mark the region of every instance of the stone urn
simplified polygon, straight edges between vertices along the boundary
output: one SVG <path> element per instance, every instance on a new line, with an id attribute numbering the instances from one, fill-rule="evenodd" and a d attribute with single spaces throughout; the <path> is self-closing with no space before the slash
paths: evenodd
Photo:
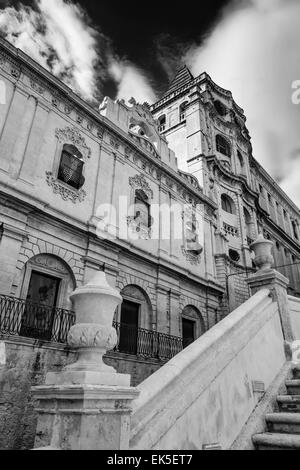
<path id="1" fill-rule="evenodd" d="M 105 273 L 99 271 L 87 284 L 76 289 L 69 297 L 73 302 L 76 315 L 76 324 L 71 327 L 68 336 L 68 345 L 78 351 L 78 360 L 74 363 L 65 367 L 62 374 L 59 375 L 59 380 L 72 383 L 114 384 L 114 375 L 119 377 L 123 374 L 117 374 L 114 368 L 105 364 L 102 358 L 107 351 L 113 349 L 117 343 L 117 334 L 115 328 L 112 327 L 113 318 L 116 307 L 122 302 L 122 298 L 118 291 L 109 285 L 106 279 Z M 124 375 L 125 382 L 127 383 L 127 376 Z M 52 380 L 52 375 L 49 374 L 49 380 Z"/>
<path id="2" fill-rule="evenodd" d="M 251 250 L 253 250 L 255 255 L 254 262 L 259 271 L 263 271 L 270 270 L 274 262 L 274 257 L 273 259 L 272 252 L 273 242 L 264 238 L 263 234 L 259 233 L 258 237 L 250 246 Z"/>

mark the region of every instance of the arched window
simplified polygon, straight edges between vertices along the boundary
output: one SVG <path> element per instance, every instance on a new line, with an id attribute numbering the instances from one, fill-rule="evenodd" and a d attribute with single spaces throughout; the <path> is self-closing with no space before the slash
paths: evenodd
<path id="1" fill-rule="evenodd" d="M 222 136 L 218 134 L 216 137 L 216 147 L 217 151 L 221 153 L 226 156 L 230 157 L 231 155 L 231 147 L 229 142 Z"/>
<path id="2" fill-rule="evenodd" d="M 158 119 L 158 121 L 159 131 L 162 132 L 165 130 L 166 126 L 166 117 L 165 115 L 161 115 Z"/>
<path id="3" fill-rule="evenodd" d="M 225 116 L 227 113 L 227 109 L 225 105 L 218 100 L 214 101 L 214 106 L 217 112 L 220 116 Z"/>
<path id="4" fill-rule="evenodd" d="M 228 195 L 224 194 L 222 194 L 221 199 L 221 204 L 222 210 L 223 210 L 228 213 L 234 214 L 236 213 L 235 208 L 234 202 Z"/>
<path id="5" fill-rule="evenodd" d="M 20 335 L 49 341 L 62 342 L 66 341 L 67 332 L 75 320 L 72 310 L 72 303 L 69 298 L 76 286 L 74 275 L 69 266 L 60 258 L 54 255 L 50 255 L 45 253 L 41 253 L 30 258 L 24 266 L 21 274 L 22 278 L 19 288 L 19 296 L 23 299 L 22 315 L 20 329 Z"/>
<path id="6" fill-rule="evenodd" d="M 137 189 L 135 192 L 135 208 L 134 219 L 137 224 L 142 226 L 146 228 L 150 228 L 151 226 L 151 219 L 149 199 L 145 193 L 142 189 Z"/>
<path id="7" fill-rule="evenodd" d="M 186 109 L 188 102 L 186 101 L 184 102 L 180 105 L 179 110 L 180 121 L 181 121 L 185 120 L 186 116 Z"/>
<path id="8" fill-rule="evenodd" d="M 83 185 L 85 181 L 83 174 L 83 170 L 84 162 L 82 158 L 82 155 L 79 151 L 74 145 L 70 144 L 64 144 L 62 152 L 61 157 L 58 173 L 58 179 L 71 186 L 76 189 L 80 189 Z"/>

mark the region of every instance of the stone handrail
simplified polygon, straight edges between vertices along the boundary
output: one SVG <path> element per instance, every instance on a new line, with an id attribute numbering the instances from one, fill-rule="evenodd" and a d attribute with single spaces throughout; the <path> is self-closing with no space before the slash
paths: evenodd
<path id="1" fill-rule="evenodd" d="M 261 381 L 267 389 L 285 362 L 284 343 L 277 302 L 273 302 L 268 289 L 262 289 L 241 306 L 148 378 L 138 387 L 141 396 L 133 402 L 130 449 L 201 449 L 203 445 L 217 442 L 225 449 L 230 447 L 238 435 L 259 400 L 252 391 L 252 382 Z"/>

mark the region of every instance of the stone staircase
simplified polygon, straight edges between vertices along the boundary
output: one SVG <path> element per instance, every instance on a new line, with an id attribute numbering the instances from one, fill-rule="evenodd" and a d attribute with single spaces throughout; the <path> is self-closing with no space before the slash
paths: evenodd
<path id="1" fill-rule="evenodd" d="M 278 408 L 279 412 L 270 413 L 266 415 L 267 432 L 254 435 L 252 438 L 254 444 L 257 450 L 300 450 L 300 367 L 299 365 L 293 368 L 293 379 L 286 381 L 287 395 L 279 395 L 277 398 Z"/>

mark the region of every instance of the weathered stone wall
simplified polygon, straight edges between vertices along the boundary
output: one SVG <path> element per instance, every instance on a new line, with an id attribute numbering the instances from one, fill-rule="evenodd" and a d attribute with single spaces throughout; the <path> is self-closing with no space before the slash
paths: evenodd
<path id="1" fill-rule="evenodd" d="M 108 353 L 108 354 L 104 356 L 104 362 L 109 365 L 115 368 L 118 373 L 127 374 L 131 374 L 131 386 L 137 386 L 162 366 L 165 362 L 153 359 L 145 359 L 134 356 L 123 354 Z"/>
<path id="2" fill-rule="evenodd" d="M 34 403 L 30 390 L 33 385 L 43 385 L 47 371 L 59 371 L 67 364 L 75 361 L 75 353 L 64 346 L 42 344 L 33 340 L 24 338 L 10 339 L 4 340 L 5 346 L 6 365 L 0 365 L 0 449 L 32 449 L 34 442 L 37 416 L 34 410 Z M 131 382 L 133 386 L 137 385 L 161 367 L 164 363 L 157 360 L 145 360 L 124 354 L 109 353 L 105 358 L 105 363 L 114 367 L 118 372 L 131 375 Z"/>
<path id="3" fill-rule="evenodd" d="M 33 448 L 36 424 L 36 415 L 34 411 L 34 403 L 31 397 L 30 388 L 34 385 L 39 385 L 44 383 L 45 376 L 48 370 L 59 371 L 66 364 L 73 361 L 75 357 L 74 353 L 63 348 L 46 346 L 41 346 L 31 340 L 22 339 L 22 341 L 9 340 L 5 341 L 6 351 L 6 365 L 0 368 L 0 449 L 28 449 Z"/>

